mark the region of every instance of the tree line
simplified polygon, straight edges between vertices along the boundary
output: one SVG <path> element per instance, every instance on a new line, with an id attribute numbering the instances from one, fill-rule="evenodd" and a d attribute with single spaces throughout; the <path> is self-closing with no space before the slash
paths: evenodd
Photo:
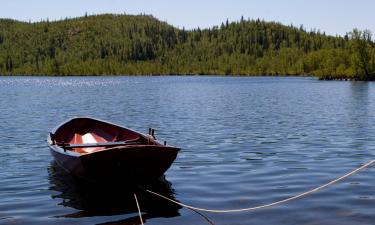
<path id="1" fill-rule="evenodd" d="M 266 22 L 262 20 L 241 19 L 236 22 L 225 21 L 221 25 L 206 29 L 187 30 L 176 28 L 149 15 L 123 15 L 105 14 L 53 21 L 45 21 L 30 23 L 0 18 L 0 74 L 5 75 L 162 75 L 170 74 L 177 75 L 191 74 L 214 75 L 313 75 L 323 79 L 346 79 L 369 80 L 375 79 L 375 45 L 370 31 L 366 30 L 362 31 L 355 29 L 344 36 L 331 36 L 316 30 L 307 31 L 302 27 L 286 26 L 276 22 Z"/>

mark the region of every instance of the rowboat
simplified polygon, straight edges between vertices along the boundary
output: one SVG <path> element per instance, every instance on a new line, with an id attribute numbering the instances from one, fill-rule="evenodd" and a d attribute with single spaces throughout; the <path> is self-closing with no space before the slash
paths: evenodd
<path id="1" fill-rule="evenodd" d="M 115 124 L 93 118 L 85 117 L 81 117 L 71 119 L 63 123 L 53 130 L 48 136 L 47 140 L 52 155 L 59 166 L 76 177 L 95 182 L 100 181 L 109 181 L 132 180 L 136 181 L 156 179 L 162 176 L 175 160 L 180 149 L 157 141 L 155 137 L 154 129 L 149 128 L 149 134 L 143 134 Z"/>

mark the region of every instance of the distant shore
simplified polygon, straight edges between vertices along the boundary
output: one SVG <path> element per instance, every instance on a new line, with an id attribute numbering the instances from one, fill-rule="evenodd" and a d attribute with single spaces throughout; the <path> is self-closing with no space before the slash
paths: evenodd
<path id="1" fill-rule="evenodd" d="M 320 80 L 333 81 L 364 81 L 352 78 L 344 78 L 346 77 L 338 78 L 320 78 L 313 75 L 307 75 L 309 74 L 301 75 L 271 75 L 267 74 L 259 75 L 261 74 L 255 75 L 250 75 L 228 74 L 222 75 L 224 74 L 120 74 L 112 75 L 114 74 L 96 75 L 89 74 L 85 75 L 79 74 L 63 75 L 53 74 L 55 75 L 37 74 L 29 75 L 31 74 L 4 75 L 0 74 L 0 77 L 157 77 L 164 76 L 166 77 L 171 76 L 182 77 L 187 76 L 206 77 L 204 76 L 213 77 L 287 77 L 297 77 L 295 78 L 302 77 L 308 77 L 315 78 Z M 364 80 L 367 81 L 375 81 L 375 80 Z"/>
<path id="2" fill-rule="evenodd" d="M 209 75 L 258 76 L 263 73 L 269 76 L 287 75 L 294 76 L 314 76 L 324 80 L 375 80 L 375 44 L 372 40 L 371 31 L 362 31 L 355 29 L 344 36 L 331 36 L 319 31 L 307 31 L 302 27 L 286 26 L 280 23 L 260 20 L 247 20 L 243 18 L 238 22 L 224 22 L 219 26 L 206 29 L 198 29 L 188 30 L 176 28 L 149 15 L 125 15 L 106 14 L 102 15 L 89 16 L 50 22 L 29 23 L 6 19 L 0 19 L 0 75 L 28 75 L 61 76 L 74 75 L 79 76 L 134 75 Z"/>

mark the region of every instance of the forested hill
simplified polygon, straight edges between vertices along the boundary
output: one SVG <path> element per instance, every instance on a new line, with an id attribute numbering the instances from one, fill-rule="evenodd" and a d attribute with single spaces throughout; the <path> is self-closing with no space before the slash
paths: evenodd
<path id="1" fill-rule="evenodd" d="M 107 14 L 105 15 L 89 16 L 52 22 L 48 21 L 33 23 L 28 23 L 4 19 L 0 20 L 0 74 L 7 75 L 126 75 L 149 74 L 185 74 L 240 75 L 315 75 L 327 79 L 344 78 L 371 79 L 375 71 L 375 46 L 368 31 L 354 31 L 343 37 L 335 37 L 312 31 L 306 31 L 301 27 L 285 26 L 279 23 L 256 20 L 243 20 L 231 23 L 225 22 L 219 26 L 206 29 L 185 30 L 176 28 L 151 16 L 115 15 Z"/>

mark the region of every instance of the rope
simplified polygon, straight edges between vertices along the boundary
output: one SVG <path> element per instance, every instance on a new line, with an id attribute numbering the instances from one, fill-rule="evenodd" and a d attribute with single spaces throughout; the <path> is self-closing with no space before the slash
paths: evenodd
<path id="1" fill-rule="evenodd" d="M 210 225 L 214 225 L 213 221 L 210 220 L 207 216 L 200 212 L 200 211 L 189 208 L 188 209 L 196 213 L 206 220 L 206 223 L 207 221 Z"/>
<path id="2" fill-rule="evenodd" d="M 302 193 L 282 200 L 267 204 L 254 207 L 247 208 L 233 209 L 224 210 L 210 209 L 200 208 L 189 205 L 182 203 L 181 203 L 162 195 L 147 189 L 140 187 L 143 190 L 154 195 L 169 201 L 186 208 L 193 210 L 206 212 L 217 213 L 231 213 L 235 212 L 254 211 L 260 209 L 267 208 L 285 203 L 297 199 L 304 197 L 315 192 L 317 192 L 325 188 L 345 179 L 349 177 L 370 166 L 375 163 L 375 160 L 373 160 L 352 171 L 340 177 L 329 182 L 318 187 Z"/>
<path id="3" fill-rule="evenodd" d="M 136 203 L 137 207 L 140 220 L 141 224 L 142 225 L 144 225 L 142 217 L 140 208 L 136 194 L 134 192 L 134 196 Z"/>

